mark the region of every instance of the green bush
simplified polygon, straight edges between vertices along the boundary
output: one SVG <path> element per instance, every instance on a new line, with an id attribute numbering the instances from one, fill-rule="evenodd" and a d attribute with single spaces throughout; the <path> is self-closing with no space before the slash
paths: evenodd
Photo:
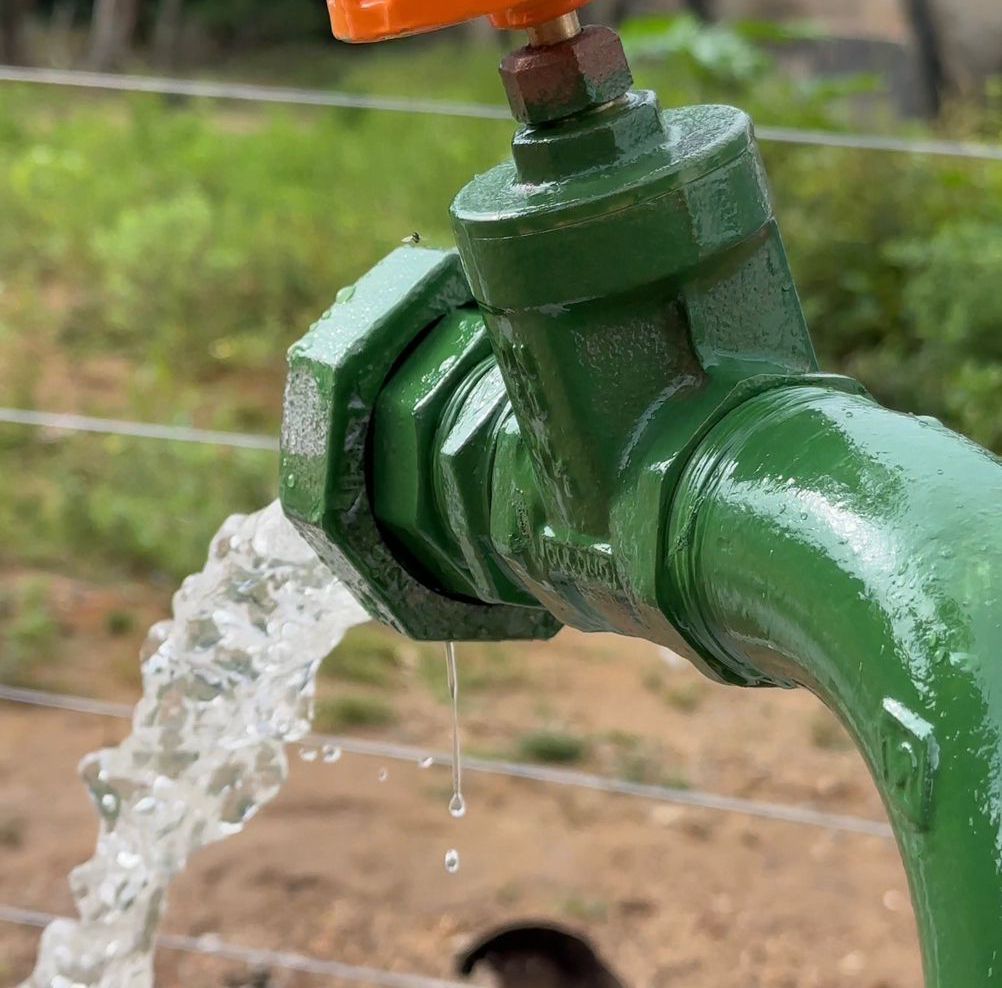
<path id="1" fill-rule="evenodd" d="M 379 687 L 386 687 L 392 685 L 401 667 L 401 663 L 396 644 L 386 631 L 377 625 L 364 625 L 350 631 L 340 645 L 334 649 L 321 666 L 321 675 L 333 679 Z"/>
<path id="2" fill-rule="evenodd" d="M 517 755 L 522 760 L 553 764 L 572 764 L 580 762 L 587 757 L 590 746 L 587 740 L 579 736 L 560 731 L 542 730 L 524 735 L 518 742 Z"/>
<path id="3" fill-rule="evenodd" d="M 8 685 L 30 687 L 39 686 L 39 671 L 51 666 L 58 657 L 56 651 L 58 644 L 58 625 L 50 604 L 48 587 L 43 581 L 31 581 L 0 597 L 0 681 Z"/>
<path id="4" fill-rule="evenodd" d="M 13 88 L 1 111 L 0 150 L 0 265 L 10 289 L 36 300 L 36 316 L 65 348 L 126 354 L 140 366 L 160 368 L 188 381 L 235 369 L 280 368 L 282 353 L 332 301 L 338 287 L 351 282 L 417 228 L 429 242 L 448 242 L 448 202 L 469 176 L 503 153 L 506 127 L 490 122 L 413 118 L 405 115 L 320 110 L 298 115 L 256 107 L 249 115 L 195 103 L 177 109 L 159 98 L 139 97 L 110 104 L 81 101 L 67 111 L 48 95 Z M 15 315 L 6 315 L 13 331 L 27 328 Z"/>
<path id="5" fill-rule="evenodd" d="M 767 156 L 794 271 L 824 366 L 856 376 L 882 401 L 901 410 L 936 416 L 988 447 L 1002 452 L 1002 348 L 998 343 L 1002 304 L 993 288 L 1002 270 L 1002 165 L 846 151 L 770 150 Z"/>
<path id="6" fill-rule="evenodd" d="M 31 433 L 9 427 L 0 430 L 0 461 L 17 464 L 17 469 L 0 470 L 0 561 L 50 566 L 64 572 L 105 571 L 111 566 L 161 578 L 173 584 L 204 565 L 210 539 L 225 518 L 235 512 L 258 510 L 276 497 L 277 459 L 269 453 L 85 435 L 38 444 Z"/>
<path id="7" fill-rule="evenodd" d="M 379 727 L 391 725 L 396 721 L 396 713 L 391 705 L 379 698 L 356 695 L 351 695 L 317 701 L 313 725 L 315 729 L 322 732 L 335 732 L 354 727 Z"/>

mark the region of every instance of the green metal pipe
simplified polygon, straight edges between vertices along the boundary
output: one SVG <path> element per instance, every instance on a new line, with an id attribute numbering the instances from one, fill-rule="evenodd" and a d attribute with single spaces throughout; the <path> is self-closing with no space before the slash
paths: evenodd
<path id="1" fill-rule="evenodd" d="M 290 353 L 282 459 L 282 504 L 305 537 L 376 617 L 419 639 L 486 640 L 550 637 L 562 625 L 639 637 L 675 648 L 717 680 L 745 686 L 808 687 L 837 712 L 858 741 L 882 792 L 907 866 L 924 946 L 927 988 L 1002 988 L 1002 512 L 1002 464 L 940 425 L 880 409 L 851 381 L 819 373 L 747 116 L 727 106 L 661 110 L 651 93 L 625 93 L 518 130 L 511 160 L 468 184 L 452 207 L 459 254 L 404 247 L 339 295 L 337 302 Z M 534 56 L 517 57 L 525 92 L 546 95 Z M 551 60 L 561 72 L 580 65 L 554 49 Z M 595 79 L 620 78 L 597 66 Z"/>
<path id="2" fill-rule="evenodd" d="M 722 664 L 757 668 L 767 677 L 806 686 L 836 711 L 859 743 L 887 806 L 908 871 L 923 944 L 927 988 L 985 988 L 1002 984 L 1002 464 L 992 455 L 933 422 L 889 412 L 864 397 L 816 388 L 790 388 L 757 396 L 722 420 L 690 459 L 672 509 L 666 553 L 668 577 L 681 594 L 679 624 Z"/>

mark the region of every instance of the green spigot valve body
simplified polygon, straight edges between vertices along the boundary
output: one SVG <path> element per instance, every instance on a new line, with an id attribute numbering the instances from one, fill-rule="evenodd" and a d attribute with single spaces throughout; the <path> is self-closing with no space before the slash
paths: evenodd
<path id="1" fill-rule="evenodd" d="M 384 391 L 375 419 L 373 486 L 377 515 L 414 561 L 447 592 L 514 606 L 540 605 L 562 622 L 580 628 L 638 635 L 688 652 L 718 679 L 760 681 L 754 670 L 721 668 L 679 637 L 660 560 L 667 506 L 687 453 L 718 417 L 757 391 L 817 374 L 816 361 L 773 213 L 765 176 L 748 116 L 730 107 L 696 107 L 663 114 L 652 93 L 629 93 L 609 104 L 546 126 L 524 126 L 515 137 L 513 159 L 470 183 L 454 201 L 453 216 L 460 257 L 475 300 L 467 335 L 477 355 L 457 346 L 455 332 L 436 327 Z M 472 378 L 456 394 L 434 442 L 415 455 L 405 423 L 421 403 L 432 368 L 458 353 L 470 362 Z M 427 515 L 414 514 L 414 471 L 400 464 L 424 461 Z M 473 344 L 478 318 L 487 335 Z M 853 388 L 851 382 L 829 380 L 830 386 Z"/>
<path id="2" fill-rule="evenodd" d="M 458 253 L 402 247 L 353 285 L 290 352 L 282 453 L 282 501 L 289 518 L 376 617 L 417 639 L 547 638 L 563 625 L 636 636 L 674 648 L 718 680 L 746 686 L 808 686 L 837 711 L 858 741 L 884 797 L 907 864 L 923 939 L 927 988 L 1002 988 L 1002 855 L 1002 707 L 1002 464 L 946 430 L 880 409 L 855 382 L 819 372 L 779 232 L 750 120 L 734 108 L 707 106 L 662 112 L 653 94 L 627 92 L 609 38 L 590 36 L 587 62 L 569 49 L 515 58 L 505 81 L 525 123 L 513 139 L 513 158 L 467 185 L 452 206 Z M 539 66 L 578 65 L 586 82 L 550 89 Z"/>

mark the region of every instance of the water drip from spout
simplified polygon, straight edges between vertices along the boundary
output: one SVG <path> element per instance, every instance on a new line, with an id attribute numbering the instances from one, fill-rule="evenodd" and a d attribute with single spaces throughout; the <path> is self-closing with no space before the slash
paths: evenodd
<path id="1" fill-rule="evenodd" d="M 445 647 L 448 687 L 451 700 L 452 714 L 452 770 L 453 792 L 449 805 L 449 812 L 456 819 L 462 818 L 467 813 L 462 788 L 461 742 L 459 723 L 459 688 L 455 646 L 455 642 L 446 642 Z"/>

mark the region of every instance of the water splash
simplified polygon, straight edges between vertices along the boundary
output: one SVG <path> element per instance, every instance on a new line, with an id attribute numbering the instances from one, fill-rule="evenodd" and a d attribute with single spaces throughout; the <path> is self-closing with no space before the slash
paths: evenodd
<path id="1" fill-rule="evenodd" d="M 349 628 L 368 619 L 366 614 L 298 536 L 276 503 L 256 515 L 229 518 L 215 538 L 205 570 L 187 579 L 173 599 L 174 619 L 152 627 L 143 650 L 143 696 L 134 713 L 132 733 L 120 746 L 87 756 L 79 768 L 100 816 L 100 830 L 94 858 L 74 871 L 69 880 L 81 919 L 54 921 L 43 934 L 36 969 L 22 988 L 150 988 L 153 983 L 153 941 L 169 883 L 197 849 L 235 834 L 279 791 L 289 771 L 284 746 L 303 737 L 309 729 L 318 665 Z"/>

